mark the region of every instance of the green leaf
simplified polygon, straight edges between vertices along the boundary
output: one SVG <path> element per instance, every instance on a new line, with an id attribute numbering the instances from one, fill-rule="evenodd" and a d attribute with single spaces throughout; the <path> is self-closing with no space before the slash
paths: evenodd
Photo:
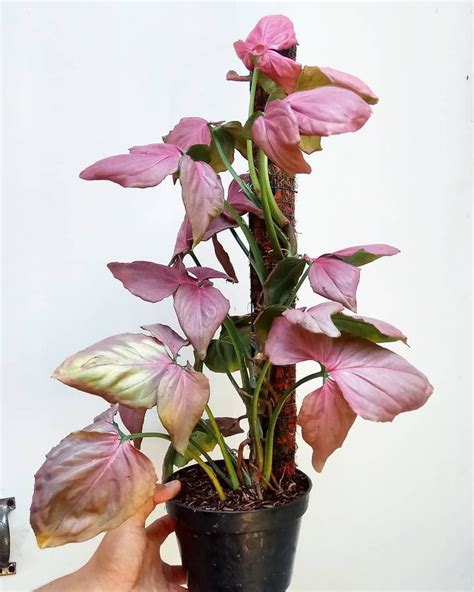
<path id="1" fill-rule="evenodd" d="M 239 358 L 236 353 L 230 337 L 224 327 L 222 327 L 220 335 L 218 339 L 213 339 L 209 345 L 204 363 L 213 372 L 219 373 L 234 372 L 238 371 L 241 367 Z M 250 315 L 246 315 L 241 317 L 231 317 L 240 335 L 245 348 L 250 356 L 250 344 L 251 332 Z"/>
<path id="2" fill-rule="evenodd" d="M 194 161 L 202 161 L 207 163 L 211 163 L 211 150 L 209 145 L 203 144 L 198 144 L 191 146 L 188 150 L 186 154 L 190 156 Z"/>
<path id="3" fill-rule="evenodd" d="M 232 135 L 221 126 L 213 131 L 213 138 L 210 147 L 210 159 L 209 163 L 216 173 L 223 172 L 227 170 L 227 169 L 220 156 L 217 150 L 214 139 L 214 135 L 217 137 L 228 160 L 231 165 L 234 159 L 234 151 L 235 143 Z"/>
<path id="4" fill-rule="evenodd" d="M 357 267 L 370 263 L 382 257 L 383 255 L 371 253 L 363 249 L 361 249 L 350 256 L 344 256 L 334 255 L 338 258 L 341 259 L 347 263 Z"/>
<path id="5" fill-rule="evenodd" d="M 231 121 L 222 125 L 220 128 L 231 135 L 234 141 L 235 148 L 241 153 L 244 158 L 247 158 L 247 147 L 246 143 L 248 139 L 251 139 L 251 137 L 242 125 L 240 121 Z"/>
<path id="6" fill-rule="evenodd" d="M 194 441 L 204 450 L 207 452 L 211 452 L 217 444 L 217 440 L 206 432 L 198 430 L 192 433 L 191 438 L 191 443 Z M 176 453 L 173 460 L 173 463 L 176 467 L 181 468 L 188 464 L 193 459 L 190 453 L 190 448 L 189 446 L 183 455 L 177 452 Z M 196 448 L 192 451 L 196 454 Z"/>
<path id="7" fill-rule="evenodd" d="M 325 86 L 331 84 L 331 80 L 321 71 L 319 67 L 304 66 L 298 79 L 296 87 L 296 91 L 301 91 L 310 90 L 318 87 Z"/>
<path id="8" fill-rule="evenodd" d="M 407 338 L 403 335 L 395 328 L 390 336 L 387 330 L 383 331 L 375 326 L 374 322 L 358 317 L 349 316 L 342 313 L 337 313 L 331 316 L 332 320 L 336 326 L 341 332 L 349 334 L 353 336 L 359 337 L 375 343 L 380 343 L 401 341 L 407 344 Z M 384 324 L 388 329 L 392 328 L 389 324 Z"/>
<path id="9" fill-rule="evenodd" d="M 321 136 L 302 136 L 299 145 L 301 150 L 307 154 L 311 154 L 316 151 L 322 151 L 321 140 Z"/>
<path id="10" fill-rule="evenodd" d="M 270 94 L 268 98 L 268 102 L 270 102 L 279 99 L 284 99 L 287 95 L 282 88 L 277 88 Z"/>
<path id="11" fill-rule="evenodd" d="M 274 319 L 281 315 L 288 307 L 281 305 L 274 305 L 264 309 L 258 316 L 255 321 L 254 328 L 260 342 L 261 344 L 265 341 L 267 337 Z"/>
<path id="12" fill-rule="evenodd" d="M 260 72 L 258 78 L 258 85 L 269 95 L 276 91 L 282 91 L 285 97 L 287 95 L 283 90 L 281 86 L 280 86 L 274 81 L 270 78 Z"/>
<path id="13" fill-rule="evenodd" d="M 209 344 L 204 362 L 208 369 L 216 373 L 237 372 L 241 367 L 240 363 L 231 341 L 228 335 L 223 336 L 218 339 L 213 339 Z"/>
<path id="14" fill-rule="evenodd" d="M 253 124 L 257 118 L 263 116 L 263 112 L 259 111 L 255 111 L 247 120 L 245 124 L 244 125 L 244 133 L 246 138 L 248 139 L 252 139 L 252 128 Z"/>
<path id="15" fill-rule="evenodd" d="M 267 305 L 283 304 L 287 301 L 296 285 L 306 266 L 305 260 L 297 257 L 290 257 L 277 263 L 277 264 L 268 277 L 263 287 L 264 289 L 265 300 Z"/>

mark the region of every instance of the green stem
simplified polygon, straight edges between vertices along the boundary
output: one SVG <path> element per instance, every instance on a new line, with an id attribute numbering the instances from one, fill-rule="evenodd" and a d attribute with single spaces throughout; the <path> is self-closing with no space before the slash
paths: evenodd
<path id="1" fill-rule="evenodd" d="M 284 256 L 275 230 L 274 223 L 270 206 L 270 195 L 264 179 L 268 180 L 268 160 L 263 150 L 259 149 L 258 152 L 259 174 L 261 185 L 261 198 L 263 213 L 267 231 L 273 250 L 275 257 L 280 260 L 284 258 Z"/>
<path id="2" fill-rule="evenodd" d="M 140 433 L 126 434 L 122 435 L 122 439 L 121 437 L 122 442 L 133 439 L 140 438 L 144 438 L 153 437 L 163 439 L 168 441 L 172 441 L 169 435 L 161 433 L 153 432 L 148 432 L 146 433 Z"/>
<path id="3" fill-rule="evenodd" d="M 213 429 L 203 420 L 201 419 L 198 423 L 199 426 L 209 435 L 214 438 L 215 438 L 215 434 Z M 224 438 L 224 444 L 229 455 L 234 465 L 235 466 L 237 462 L 234 452 L 232 450 L 227 444 Z"/>
<path id="4" fill-rule="evenodd" d="M 325 371 L 320 371 L 320 372 L 309 375 L 298 381 L 288 389 L 284 393 L 279 399 L 278 402 L 271 415 L 266 436 L 265 449 L 265 457 L 263 475 L 266 482 L 270 481 L 272 471 L 273 459 L 274 437 L 276 424 L 280 413 L 289 396 L 300 386 L 306 382 L 313 379 L 325 376 Z"/>
<path id="5" fill-rule="evenodd" d="M 261 192 L 267 194 L 269 207 L 273 218 L 278 225 L 285 228 L 289 223 L 288 219 L 284 216 L 275 200 L 270 183 L 268 167 L 268 158 L 261 148 L 259 148 L 258 160 L 259 162 L 259 177 L 261 188 Z"/>
<path id="6" fill-rule="evenodd" d="M 241 388 L 230 372 L 227 369 L 226 374 L 229 380 L 232 384 L 234 388 L 237 392 L 240 392 Z"/>
<path id="7" fill-rule="evenodd" d="M 246 256 L 248 258 L 250 258 L 250 253 L 248 249 L 245 246 L 243 242 L 240 238 L 235 228 L 231 228 L 230 231 L 239 246 Z"/>
<path id="8" fill-rule="evenodd" d="M 261 194 L 259 179 L 255 168 L 253 148 L 253 143 L 251 139 L 246 141 L 247 153 L 247 157 L 250 177 L 253 189 L 257 194 Z M 250 93 L 248 116 L 249 119 L 254 113 L 255 98 L 258 80 L 259 72 L 256 67 L 253 72 Z"/>
<path id="9" fill-rule="evenodd" d="M 232 460 L 228 452 L 225 442 L 210 408 L 206 405 L 205 409 L 214 432 L 214 435 L 221 450 L 231 483 L 231 486 L 233 490 L 239 489 L 240 485 Z"/>
<path id="10" fill-rule="evenodd" d="M 194 452 L 188 447 L 188 453 L 203 469 L 209 477 L 215 488 L 221 500 L 225 501 L 225 495 L 219 482 L 213 470 Z M 170 436 L 166 434 L 153 432 L 149 432 L 145 433 L 135 433 L 122 436 L 122 442 L 131 439 L 153 437 L 168 440 L 166 441 L 171 441 Z"/>
<path id="11" fill-rule="evenodd" d="M 214 472 L 200 457 L 199 455 L 195 453 L 190 450 L 189 453 L 192 458 L 197 462 L 206 473 L 210 479 L 214 486 L 222 502 L 225 500 L 225 495 L 221 485 Z"/>
<path id="12" fill-rule="evenodd" d="M 223 481 L 230 487 L 232 486 L 230 481 L 219 467 L 206 451 L 200 446 L 198 442 L 191 438 L 190 441 L 190 446 L 195 448 L 199 453 L 201 455 L 205 458 L 208 464 Z"/>
<path id="13" fill-rule="evenodd" d="M 288 238 L 282 229 L 277 225 L 274 226 L 277 235 L 280 242 L 288 252 L 290 255 L 291 253 L 291 247 L 290 242 Z"/>
<path id="14" fill-rule="evenodd" d="M 250 260 L 262 285 L 265 281 L 266 277 L 266 273 L 262 255 L 250 229 L 244 220 L 232 206 L 226 201 L 225 208 L 238 224 L 247 240 L 253 259 Z"/>
<path id="15" fill-rule="evenodd" d="M 229 172 L 245 194 L 251 202 L 260 207 L 259 201 L 255 195 L 234 169 L 228 159 L 218 138 L 217 133 L 213 133 L 213 137 L 216 148 L 221 159 L 223 163 L 226 167 Z"/>
<path id="16" fill-rule="evenodd" d="M 168 448 L 163 461 L 162 470 L 162 481 L 165 482 L 170 478 L 174 471 L 174 465 L 175 449 L 171 443 Z"/>
<path id="17" fill-rule="evenodd" d="M 308 275 L 312 265 L 312 263 L 308 263 L 308 264 L 304 272 L 300 278 L 297 284 L 291 293 L 287 300 L 285 304 L 287 306 L 291 306 L 295 299 L 299 290 L 306 279 Z"/>
<path id="18" fill-rule="evenodd" d="M 255 454 L 257 465 L 260 470 L 263 466 L 263 450 L 261 438 L 261 433 L 258 417 L 258 405 L 260 392 L 271 364 L 270 360 L 267 360 L 261 370 L 257 381 L 252 400 L 250 421 L 250 425 L 254 446 Z"/>
<path id="19" fill-rule="evenodd" d="M 202 266 L 198 259 L 193 250 L 191 250 L 186 253 L 189 255 L 190 255 L 194 262 L 198 267 L 202 267 Z"/>
<path id="20" fill-rule="evenodd" d="M 223 326 L 224 326 L 230 338 L 235 351 L 240 362 L 240 372 L 243 386 L 244 390 L 250 390 L 250 385 L 249 378 L 247 370 L 246 361 L 246 353 L 239 334 L 235 326 L 230 317 L 226 317 L 223 322 Z"/>

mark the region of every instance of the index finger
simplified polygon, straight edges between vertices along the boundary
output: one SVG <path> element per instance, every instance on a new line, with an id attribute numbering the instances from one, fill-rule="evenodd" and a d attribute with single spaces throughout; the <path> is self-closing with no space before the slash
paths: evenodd
<path id="1" fill-rule="evenodd" d="M 154 521 L 151 525 L 146 528 L 146 534 L 150 541 L 152 541 L 161 545 L 166 539 L 175 529 L 175 523 L 173 519 L 169 516 L 164 516 Z"/>

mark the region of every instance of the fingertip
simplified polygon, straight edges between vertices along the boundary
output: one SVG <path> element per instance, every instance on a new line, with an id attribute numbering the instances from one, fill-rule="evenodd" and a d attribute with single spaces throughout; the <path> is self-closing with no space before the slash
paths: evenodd
<path id="1" fill-rule="evenodd" d="M 155 504 L 170 500 L 177 496 L 180 491 L 181 487 L 181 483 L 177 480 L 172 481 L 155 486 L 154 499 Z"/>

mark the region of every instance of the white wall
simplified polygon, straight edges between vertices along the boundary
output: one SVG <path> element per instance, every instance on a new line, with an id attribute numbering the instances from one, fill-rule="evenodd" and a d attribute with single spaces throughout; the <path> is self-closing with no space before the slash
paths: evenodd
<path id="1" fill-rule="evenodd" d="M 37 549 L 27 521 L 34 474 L 47 451 L 69 432 L 85 425 L 104 405 L 102 400 L 68 388 L 49 379 L 52 369 L 68 355 L 101 338 L 157 321 L 176 325 L 170 300 L 153 306 L 130 296 L 105 269 L 107 261 L 143 259 L 167 262 L 182 214 L 179 192 L 169 181 L 151 191 L 125 190 L 113 184 L 81 182 L 77 172 L 98 158 L 123 151 L 132 145 L 156 142 L 184 115 L 198 115 L 215 120 L 245 117 L 248 86 L 224 81 L 228 68 L 243 70 L 232 49 L 232 41 L 246 34 L 261 15 L 282 11 L 293 19 L 301 46 L 298 57 L 303 63 L 336 67 L 363 77 L 382 98 L 373 118 L 360 133 L 325 140 L 323 152 L 310 158 L 315 174 L 299 179 L 298 224 L 302 251 L 315 255 L 354 244 L 384 242 L 401 247 L 402 254 L 364 268 L 359 294 L 360 312 L 391 321 L 407 333 L 412 348 L 394 347 L 429 376 L 436 392 L 423 410 L 402 416 L 389 426 L 357 420 L 343 449 L 332 456 L 322 476 L 312 473 L 309 449 L 301 442 L 299 465 L 314 476 L 314 492 L 301 537 L 293 585 L 295 592 L 327 590 L 471 590 L 471 439 L 469 255 L 469 4 L 417 3 L 147 3 L 3 3 L 4 146 L 3 151 L 3 347 L 1 495 L 16 496 L 18 509 L 11 514 L 13 549 L 19 575 L 0 581 L 3 591 L 27 590 L 84 563 L 98 541 L 45 551 Z M 240 409 L 229 387 L 215 380 L 213 402 L 216 412 L 229 414 Z M 246 269 L 241 261 L 238 266 L 242 283 L 224 289 L 239 313 L 247 309 Z M 145 451 L 159 461 L 159 445 L 146 442 Z M 301 304 L 314 303 L 314 295 L 306 288 Z M 167 557 L 176 559 L 175 543 L 167 545 Z M 227 241 L 237 261 L 240 255 Z"/>

